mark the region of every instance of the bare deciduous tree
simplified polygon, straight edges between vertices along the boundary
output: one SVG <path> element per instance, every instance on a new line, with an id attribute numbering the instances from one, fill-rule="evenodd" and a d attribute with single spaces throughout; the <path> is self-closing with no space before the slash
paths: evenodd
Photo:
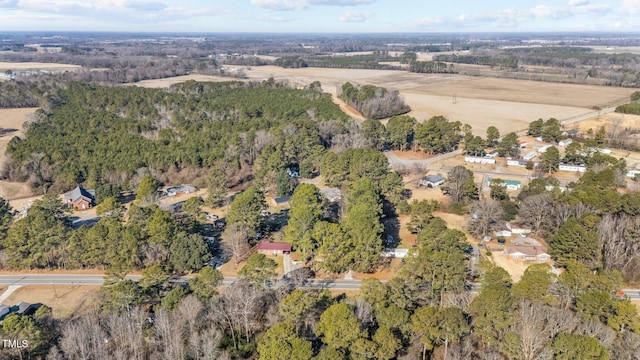
<path id="1" fill-rule="evenodd" d="M 239 262 L 242 259 L 248 254 L 249 247 L 248 240 L 249 236 L 249 232 L 248 228 L 244 225 L 239 223 L 229 224 L 222 234 L 222 239 L 227 245 L 230 249 L 233 255 L 236 267 Z"/>
<path id="2" fill-rule="evenodd" d="M 519 209 L 519 214 L 523 221 L 531 226 L 533 231 L 538 234 L 547 228 L 552 218 L 553 200 L 549 194 L 545 193 L 543 194 L 533 195 L 526 198 L 521 202 Z"/>
<path id="3" fill-rule="evenodd" d="M 450 196 L 454 202 L 460 202 L 464 197 L 464 188 L 466 183 L 468 179 L 472 179 L 473 175 L 469 170 L 462 166 L 456 166 L 449 171 L 447 177 L 447 181 L 446 185 L 441 189 Z"/>
<path id="4" fill-rule="evenodd" d="M 173 315 L 162 307 L 156 312 L 156 316 L 153 329 L 154 331 L 156 340 L 159 346 L 161 358 L 169 360 L 176 359 L 184 359 L 186 352 L 183 335 L 185 322 L 181 317 Z"/>
<path id="5" fill-rule="evenodd" d="M 70 360 L 88 360 L 93 359 L 102 360 L 112 359 L 108 352 L 108 336 L 105 330 L 101 327 L 99 319 L 95 314 L 88 314 L 67 324 L 63 330 L 60 342 L 60 347 Z"/>
<path id="6" fill-rule="evenodd" d="M 502 217 L 503 215 L 503 209 L 498 201 L 491 199 L 481 199 L 481 200 L 474 202 L 471 208 L 471 218 L 469 222 L 468 230 L 470 234 L 478 238 L 481 238 L 491 233 L 499 228 L 503 223 Z"/>

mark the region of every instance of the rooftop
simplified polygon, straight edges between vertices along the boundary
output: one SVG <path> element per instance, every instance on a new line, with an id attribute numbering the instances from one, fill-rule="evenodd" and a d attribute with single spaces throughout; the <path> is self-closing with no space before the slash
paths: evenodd
<path id="1" fill-rule="evenodd" d="M 514 246 L 506 246 L 504 251 L 508 254 L 521 253 L 528 256 L 535 256 L 543 254 L 546 254 L 546 250 L 544 247 L 536 246 L 523 246 L 518 245 Z"/>
<path id="2" fill-rule="evenodd" d="M 262 241 L 258 243 L 257 248 L 259 250 L 267 250 L 271 251 L 272 250 L 279 251 L 290 252 L 292 247 L 290 243 L 278 242 Z"/>
<path id="3" fill-rule="evenodd" d="M 424 180 L 434 183 L 442 181 L 443 181 L 446 179 L 442 176 L 437 174 L 435 175 L 429 175 L 424 177 Z"/>
<path id="4" fill-rule="evenodd" d="M 66 201 L 67 200 L 75 201 L 81 197 L 89 198 L 90 199 L 94 199 L 95 197 L 95 190 L 89 190 L 82 188 L 84 187 L 77 186 L 77 187 L 70 191 L 66 193 L 64 193 L 64 197 Z"/>

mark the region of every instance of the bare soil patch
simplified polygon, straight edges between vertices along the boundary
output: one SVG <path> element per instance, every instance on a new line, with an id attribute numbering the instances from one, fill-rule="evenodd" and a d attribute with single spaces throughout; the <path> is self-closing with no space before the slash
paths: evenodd
<path id="1" fill-rule="evenodd" d="M 533 262 L 528 262 L 517 260 L 507 257 L 503 256 L 501 252 L 493 252 L 491 257 L 488 258 L 496 265 L 501 267 L 507 271 L 510 275 L 513 281 L 516 282 L 520 280 L 525 271 L 529 265 L 533 264 Z"/>
<path id="2" fill-rule="evenodd" d="M 8 298 L 5 302 L 7 304 L 16 304 L 22 301 L 33 303 L 41 303 L 46 305 L 52 309 L 54 318 L 61 319 L 77 316 L 90 311 L 96 311 L 97 309 L 99 286 L 74 285 L 54 285 L 36 285 L 28 285 L 18 289 L 12 294 Z"/>

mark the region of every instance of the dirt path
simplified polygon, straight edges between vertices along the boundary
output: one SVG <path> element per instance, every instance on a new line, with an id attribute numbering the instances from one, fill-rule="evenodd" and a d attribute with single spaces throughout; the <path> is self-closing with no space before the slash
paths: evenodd
<path id="1" fill-rule="evenodd" d="M 367 119 L 359 112 L 353 107 L 347 104 L 347 103 L 340 99 L 335 96 L 335 94 L 332 94 L 332 99 L 335 104 L 339 105 L 342 111 L 352 118 L 353 118 L 361 122 L 365 120 Z"/>
<path id="2" fill-rule="evenodd" d="M 9 285 L 5 291 L 0 295 L 0 304 L 2 304 L 18 289 L 23 285 Z"/>

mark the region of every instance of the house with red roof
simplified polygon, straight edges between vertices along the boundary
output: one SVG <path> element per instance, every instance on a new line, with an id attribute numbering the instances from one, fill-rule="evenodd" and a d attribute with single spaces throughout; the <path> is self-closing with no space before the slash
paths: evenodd
<path id="1" fill-rule="evenodd" d="M 274 242 L 263 240 L 258 243 L 257 248 L 258 253 L 266 255 L 275 256 L 279 255 L 290 254 L 292 249 L 291 244 L 282 242 Z"/>

